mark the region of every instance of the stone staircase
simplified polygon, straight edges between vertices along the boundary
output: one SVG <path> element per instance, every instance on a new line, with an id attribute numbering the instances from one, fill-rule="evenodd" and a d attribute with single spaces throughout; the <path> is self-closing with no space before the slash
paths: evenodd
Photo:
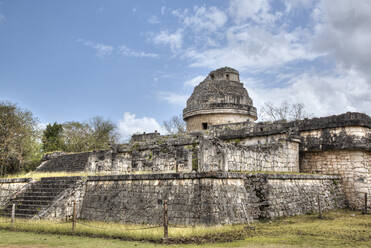
<path id="1" fill-rule="evenodd" d="M 0 216 L 9 217 L 11 216 L 12 206 L 14 204 L 16 205 L 15 214 L 15 218 L 31 218 L 37 215 L 42 211 L 48 208 L 58 197 L 61 194 L 68 189 L 75 186 L 75 184 L 82 178 L 78 177 L 61 177 L 57 178 L 53 177 L 54 178 L 43 178 L 39 181 L 33 182 L 31 184 L 27 189 L 10 201 L 7 204 L 4 208 L 0 210 Z"/>

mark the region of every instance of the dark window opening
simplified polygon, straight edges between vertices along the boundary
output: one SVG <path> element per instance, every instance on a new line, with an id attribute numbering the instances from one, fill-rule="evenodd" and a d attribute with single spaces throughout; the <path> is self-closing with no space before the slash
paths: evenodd
<path id="1" fill-rule="evenodd" d="M 226 74 L 226 77 L 228 81 L 229 79 L 229 74 Z"/>
<path id="2" fill-rule="evenodd" d="M 208 123 L 202 123 L 202 126 L 203 130 L 209 129 L 208 128 Z"/>
<path id="3" fill-rule="evenodd" d="M 212 80 L 213 78 L 214 80 L 214 75 L 213 74 L 210 75 Z"/>

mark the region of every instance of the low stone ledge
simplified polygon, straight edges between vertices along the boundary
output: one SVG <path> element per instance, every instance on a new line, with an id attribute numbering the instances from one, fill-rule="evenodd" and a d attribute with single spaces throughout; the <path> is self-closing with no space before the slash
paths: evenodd
<path id="1" fill-rule="evenodd" d="M 242 173 L 218 172 L 202 172 L 200 173 L 173 173 L 151 174 L 134 174 L 118 175 L 96 176 L 88 176 L 87 181 L 111 181 L 132 180 L 165 180 L 188 179 L 202 179 L 206 178 L 215 179 L 244 179 L 245 175 Z"/>
<path id="2" fill-rule="evenodd" d="M 9 179 L 0 179 L 0 183 L 27 183 L 33 180 L 31 179 L 33 178 L 11 178 Z"/>
<path id="3" fill-rule="evenodd" d="M 267 177 L 269 179 L 291 180 L 341 180 L 341 177 L 337 175 L 321 175 L 315 174 L 311 175 L 301 174 L 294 175 L 288 174 L 268 174 Z"/>
<path id="4" fill-rule="evenodd" d="M 247 173 L 231 172 L 203 172 L 201 173 L 173 173 L 151 174 L 136 174 L 118 175 L 96 176 L 88 176 L 86 181 L 110 181 L 133 180 L 165 180 L 188 179 L 208 179 L 206 178 L 215 179 L 241 179 L 257 177 L 263 177 L 269 179 L 292 180 L 297 180 L 295 179 L 304 180 L 341 180 L 341 177 L 336 175 L 328 175 L 306 174 L 285 174 L 253 173 L 245 174 Z"/>
<path id="5" fill-rule="evenodd" d="M 288 133 L 295 136 L 304 131 L 318 130 L 323 129 L 355 126 L 371 128 L 371 117 L 362 113 L 352 112 L 348 112 L 343 114 L 324 117 L 308 119 L 286 122 L 287 121 L 265 122 L 256 122 L 258 123 L 245 122 L 230 124 L 215 125 L 210 128 L 218 138 L 223 139 L 245 138 L 250 137 L 261 136 L 276 135 L 274 134 Z"/>

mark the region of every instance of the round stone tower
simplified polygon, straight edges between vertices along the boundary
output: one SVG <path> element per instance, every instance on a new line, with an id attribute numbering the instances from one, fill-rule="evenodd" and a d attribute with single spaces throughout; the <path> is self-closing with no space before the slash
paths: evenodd
<path id="1" fill-rule="evenodd" d="M 187 131 L 196 131 L 205 130 L 212 125 L 232 123 L 257 120 L 257 113 L 252 101 L 243 85 L 240 81 L 238 71 L 232 68 L 224 67 L 208 73 L 210 74 L 195 88 L 191 96 L 187 101 L 187 105 L 183 112 L 183 118 L 187 125 Z"/>

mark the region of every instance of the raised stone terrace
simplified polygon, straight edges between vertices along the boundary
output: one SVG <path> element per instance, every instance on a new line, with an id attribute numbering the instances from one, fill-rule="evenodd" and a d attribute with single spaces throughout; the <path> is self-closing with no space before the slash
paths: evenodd
<path id="1" fill-rule="evenodd" d="M 14 203 L 16 207 L 15 212 L 15 216 L 19 218 L 33 218 L 38 216 L 42 214 L 42 212 L 51 206 L 53 202 L 67 190 L 74 187 L 77 181 L 82 179 L 79 177 L 62 177 L 58 178 L 52 177 L 54 178 L 43 178 L 39 181 L 34 181 L 28 184 L 24 189 L 19 191 L 13 197 L 0 212 L 0 216 L 11 217 L 12 207 Z"/>

